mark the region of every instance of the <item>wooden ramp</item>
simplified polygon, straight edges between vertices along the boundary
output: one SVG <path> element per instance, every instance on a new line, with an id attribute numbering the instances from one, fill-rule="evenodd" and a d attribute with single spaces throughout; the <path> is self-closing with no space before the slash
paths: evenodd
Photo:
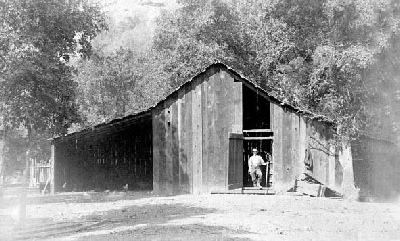
<path id="1" fill-rule="evenodd" d="M 277 192 L 273 189 L 264 187 L 261 189 L 253 187 L 243 187 L 245 188 L 241 188 L 223 191 L 212 191 L 211 194 L 241 194 L 260 195 L 275 195 L 276 193 Z"/>
<path id="2" fill-rule="evenodd" d="M 342 197 L 342 194 L 328 187 L 310 175 L 306 173 L 304 173 L 304 178 L 295 182 L 294 189 L 295 191 L 308 195 L 316 197 Z"/>

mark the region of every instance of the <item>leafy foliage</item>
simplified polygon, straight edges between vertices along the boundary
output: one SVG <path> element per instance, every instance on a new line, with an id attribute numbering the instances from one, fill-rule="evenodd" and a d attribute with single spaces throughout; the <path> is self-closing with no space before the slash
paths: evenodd
<path id="1" fill-rule="evenodd" d="M 77 75 L 76 80 L 78 82 L 77 91 L 80 108 L 80 112 L 86 119 L 87 125 L 91 125 L 111 119 L 124 116 L 128 113 L 128 109 L 133 110 L 138 107 L 130 106 L 131 103 L 135 103 L 136 99 L 140 97 L 141 93 L 136 90 L 136 81 L 138 77 L 135 69 L 130 66 L 138 66 L 137 60 L 133 55 L 133 51 L 122 49 L 108 56 L 100 53 L 95 55 L 88 61 L 82 62 Z"/>
<path id="2" fill-rule="evenodd" d="M 79 5 L 77 1 L 51 0 L 21 0 L 19 1 L 0 1 L 0 100 L 2 120 L 7 133 L 5 158 L 9 165 L 14 165 L 9 161 L 14 161 L 19 158 L 13 154 L 21 154 L 21 146 L 25 151 L 29 149 L 31 155 L 47 160 L 43 155 L 48 155 L 49 147 L 47 139 L 57 134 L 63 134 L 71 124 L 79 120 L 78 109 L 75 100 L 75 88 L 76 84 L 73 79 L 74 68 L 68 63 L 71 58 L 78 55 L 82 58 L 88 58 L 92 53 L 91 41 L 102 29 L 106 28 L 105 19 L 99 8 L 85 3 Z M 3 164 L 0 159 L 0 170 Z M 21 131 L 24 135 L 20 135 Z"/>
<path id="3" fill-rule="evenodd" d="M 2 45 L 2 67 L 0 88 L 6 124 L 12 128 L 17 128 L 21 125 L 38 130 L 52 129 L 56 133 L 62 133 L 73 122 L 77 120 L 76 107 L 74 101 L 74 84 L 72 78 L 72 68 L 66 64 L 71 56 L 77 52 L 83 57 L 88 57 L 91 52 L 90 38 L 95 37 L 96 33 L 106 26 L 98 9 L 89 5 L 83 5 L 81 10 L 77 4 L 58 1 L 40 0 L 42 1 L 10 1 L 2 2 L 1 10 L 2 18 L 1 29 L 4 34 L 1 39 Z"/>
<path id="4" fill-rule="evenodd" d="M 347 136 L 367 131 L 372 133 L 371 126 L 376 126 L 377 122 L 373 117 L 380 119 L 377 113 L 382 105 L 374 96 L 396 90 L 383 89 L 379 87 L 381 81 L 394 84 L 393 76 L 387 75 L 377 82 L 376 73 L 382 68 L 381 59 L 386 57 L 399 39 L 399 3 L 395 1 L 379 1 L 357 0 L 348 1 L 336 0 L 312 1 L 308 0 L 292 1 L 283 0 L 275 1 L 255 1 L 249 2 L 212 0 L 214 1 L 181 1 L 182 7 L 173 13 L 163 14 L 160 18 L 154 42 L 154 49 L 171 57 L 163 60 L 164 73 L 169 76 L 169 80 L 172 84 L 183 82 L 197 68 L 214 59 L 220 60 L 236 68 L 282 100 L 303 109 L 327 116 L 339 124 L 343 135 Z M 389 129 L 384 137 L 394 140 L 398 137 L 392 133 L 395 123 L 391 121 L 390 126 L 380 127 Z M 395 110 L 394 103 L 388 103 L 387 109 Z M 383 134 L 378 127 L 373 135 Z M 391 110 L 391 119 L 398 117 Z M 389 69 L 396 66 L 393 62 Z"/>
<path id="5" fill-rule="evenodd" d="M 398 122 L 399 90 L 397 67 L 399 63 L 397 59 L 399 35 L 399 5 L 397 1 L 345 0 L 326 0 L 318 1 L 304 0 L 294 1 L 284 0 L 264 1 L 187 0 L 178 2 L 181 7 L 170 11 L 164 10 L 158 18 L 154 36 L 148 36 L 148 42 L 139 46 L 134 38 L 117 51 L 110 54 L 105 35 L 124 36 L 124 33 L 137 30 L 146 20 L 136 16 L 104 35 L 95 51 L 99 58 L 81 63 L 79 75 L 80 104 L 81 112 L 92 124 L 121 115 L 135 112 L 152 105 L 196 73 L 202 68 L 215 61 L 221 61 L 233 67 L 283 101 L 312 112 L 329 117 L 337 123 L 343 136 L 350 136 L 365 133 L 396 142 L 400 127 Z M 118 78 L 122 87 L 127 80 L 120 76 L 124 70 L 110 71 L 121 63 L 116 59 L 124 59 L 131 67 L 129 77 L 134 84 L 129 86 L 125 92 L 120 87 L 117 92 L 130 97 L 124 99 L 125 110 L 117 114 L 115 108 L 102 112 L 100 96 L 116 106 L 114 87 L 108 89 L 100 86 L 100 82 L 105 85 L 113 85 Z"/>

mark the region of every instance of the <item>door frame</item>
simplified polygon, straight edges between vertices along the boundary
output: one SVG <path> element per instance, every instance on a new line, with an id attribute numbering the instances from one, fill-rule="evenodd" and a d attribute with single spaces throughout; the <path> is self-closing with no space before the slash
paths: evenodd
<path id="1" fill-rule="evenodd" d="M 267 153 L 268 151 L 270 155 L 269 157 L 270 159 L 265 169 L 262 169 L 263 173 L 262 184 L 263 187 L 271 187 L 273 182 L 273 146 L 273 136 L 269 136 L 267 137 L 244 137 L 243 140 L 243 187 L 249 187 L 251 183 L 251 181 L 249 185 L 248 164 L 247 165 L 248 159 L 249 159 L 251 154 L 245 149 L 249 149 L 255 148 L 260 149 L 259 152 L 260 153 L 262 152 L 261 147 L 262 141 L 268 141 L 268 147 L 266 151 Z M 255 146 L 250 144 L 250 148 L 248 143 L 250 142 L 251 144 L 251 141 L 256 142 L 258 142 Z M 265 162 L 265 156 L 261 155 Z"/>

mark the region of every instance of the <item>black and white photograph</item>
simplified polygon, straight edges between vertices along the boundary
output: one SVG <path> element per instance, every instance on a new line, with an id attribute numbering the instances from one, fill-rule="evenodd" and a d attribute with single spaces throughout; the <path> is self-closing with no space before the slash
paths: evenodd
<path id="1" fill-rule="evenodd" d="M 400 240 L 400 0 L 0 0 L 0 240 L 76 241 L 181 240 L 287 241 Z"/>

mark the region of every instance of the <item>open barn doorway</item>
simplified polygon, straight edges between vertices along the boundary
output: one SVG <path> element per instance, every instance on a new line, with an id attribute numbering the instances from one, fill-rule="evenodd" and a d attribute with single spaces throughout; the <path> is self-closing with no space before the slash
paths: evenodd
<path id="1" fill-rule="evenodd" d="M 246 86 L 243 86 L 243 134 L 244 138 L 243 145 L 243 187 L 252 187 L 253 185 L 251 178 L 248 172 L 248 161 L 252 154 L 252 149 L 257 149 L 259 154 L 268 165 L 260 167 L 263 175 L 261 185 L 264 187 L 271 187 L 272 183 L 272 171 L 273 133 L 271 129 L 271 119 L 270 104 L 269 100 L 258 92 L 257 89 L 252 89 Z"/>
<path id="2" fill-rule="evenodd" d="M 248 161 L 252 154 L 252 149 L 256 148 L 258 150 L 258 154 L 262 157 L 265 162 L 267 162 L 267 165 L 261 167 L 262 175 L 261 187 L 272 187 L 272 163 L 271 161 L 272 157 L 271 152 L 272 154 L 272 140 L 244 140 L 243 145 L 244 150 L 243 161 L 244 161 L 243 166 L 243 187 L 252 187 L 253 185 L 251 178 L 248 172 Z"/>

